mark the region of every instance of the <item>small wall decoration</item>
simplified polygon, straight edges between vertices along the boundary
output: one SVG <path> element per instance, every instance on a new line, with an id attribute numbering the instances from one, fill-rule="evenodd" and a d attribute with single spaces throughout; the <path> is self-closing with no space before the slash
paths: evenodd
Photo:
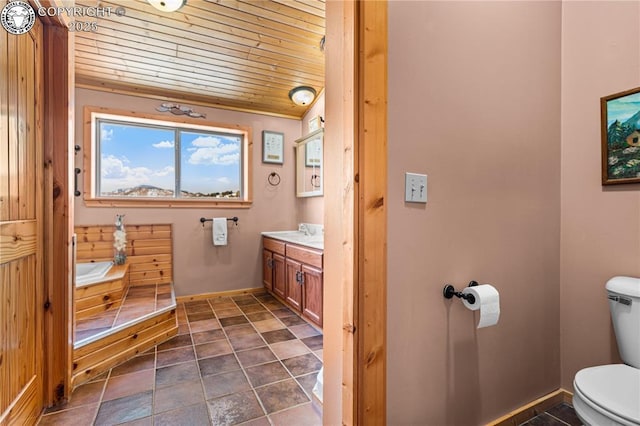
<path id="1" fill-rule="evenodd" d="M 602 184 L 604 185 L 640 182 L 640 87 L 601 98 L 602 163 Z"/>
<path id="2" fill-rule="evenodd" d="M 266 130 L 262 132 L 263 144 L 263 163 L 268 163 L 283 164 L 284 148 L 284 133 L 279 132 L 267 131 Z"/>

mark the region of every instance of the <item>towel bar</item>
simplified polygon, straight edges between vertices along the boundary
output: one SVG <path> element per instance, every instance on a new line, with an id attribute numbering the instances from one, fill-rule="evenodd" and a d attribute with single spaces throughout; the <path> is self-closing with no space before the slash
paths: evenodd
<path id="1" fill-rule="evenodd" d="M 238 217 L 234 216 L 235 217 L 227 218 L 227 221 L 233 221 L 237 227 L 239 219 Z M 213 219 L 209 219 L 202 217 L 201 216 L 200 221 L 201 222 L 203 227 L 204 227 L 204 223 L 209 221 L 213 221 Z"/>

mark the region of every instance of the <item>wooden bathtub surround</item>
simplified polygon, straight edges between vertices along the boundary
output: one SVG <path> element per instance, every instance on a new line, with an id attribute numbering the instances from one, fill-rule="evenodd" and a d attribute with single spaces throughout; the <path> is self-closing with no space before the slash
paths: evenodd
<path id="1" fill-rule="evenodd" d="M 76 320 L 86 318 L 101 312 L 118 308 L 121 304 L 124 297 L 129 287 L 129 263 L 122 265 L 114 265 L 107 273 L 104 277 L 95 282 L 89 283 L 75 288 L 75 310 Z"/>
<path id="2" fill-rule="evenodd" d="M 100 283 L 76 288 L 76 320 L 85 320 L 93 316 L 120 308 L 125 309 L 127 305 L 126 294 L 134 289 L 145 292 L 145 287 L 152 287 L 158 284 L 172 284 L 172 228 L 170 224 L 129 224 L 125 222 L 125 228 L 127 232 L 127 260 L 125 265 L 114 265 Z M 115 322 L 111 330 L 98 333 L 95 338 L 91 336 L 78 342 L 74 348 L 72 374 L 72 388 L 89 380 L 123 362 L 176 335 L 178 331 L 175 298 L 172 288 L 171 297 L 161 308 L 157 299 L 155 312 L 145 312 L 138 318 L 121 323 Z M 77 262 L 98 262 L 112 260 L 114 254 L 113 241 L 114 225 L 96 225 L 92 226 L 75 226 L 77 238 Z M 122 315 L 122 309 L 118 315 Z"/>
<path id="3" fill-rule="evenodd" d="M 155 283 L 172 283 L 172 230 L 170 224 L 135 225 L 125 223 L 125 227 L 127 234 L 127 262 L 129 266 L 129 277 L 131 286 Z M 75 231 L 77 238 L 77 262 L 95 262 L 112 260 L 114 255 L 113 242 L 114 225 L 94 225 L 90 226 L 76 226 Z"/>

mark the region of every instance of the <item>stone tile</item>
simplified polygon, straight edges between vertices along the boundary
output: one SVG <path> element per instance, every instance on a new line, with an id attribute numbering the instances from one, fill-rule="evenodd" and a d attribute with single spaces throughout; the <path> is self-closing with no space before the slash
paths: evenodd
<path id="1" fill-rule="evenodd" d="M 198 321 L 214 319 L 215 317 L 214 313 L 210 308 L 209 311 L 205 312 L 189 313 L 187 313 L 187 317 L 190 323 Z"/>
<path id="2" fill-rule="evenodd" d="M 236 336 L 248 334 L 257 334 L 256 330 L 254 329 L 252 325 L 248 324 L 243 324 L 245 325 L 236 326 L 225 329 L 226 334 L 231 338 L 232 336 Z"/>
<path id="3" fill-rule="evenodd" d="M 203 387 L 204 385 L 205 395 L 207 400 L 223 396 L 234 393 L 246 391 L 252 389 L 242 370 L 235 370 L 228 372 L 204 377 L 202 380 Z"/>
<path id="4" fill-rule="evenodd" d="M 546 413 L 543 413 L 539 415 L 523 424 L 522 426 L 566 426 L 565 423 L 551 416 Z"/>
<path id="5" fill-rule="evenodd" d="M 160 413 L 199 402 L 204 403 L 204 395 L 201 381 L 199 379 L 186 382 L 156 390 L 154 400 L 154 414 Z"/>
<path id="6" fill-rule="evenodd" d="M 180 383 L 197 379 L 200 377 L 198 369 L 198 364 L 195 362 L 190 362 L 186 363 L 178 364 L 167 367 L 156 369 L 156 389 L 163 387 L 174 385 Z"/>
<path id="7" fill-rule="evenodd" d="M 221 327 L 217 319 L 212 319 L 210 320 L 206 320 L 194 322 L 190 323 L 190 328 L 193 333 L 212 330 L 218 329 L 222 328 Z"/>
<path id="8" fill-rule="evenodd" d="M 212 357 L 220 355 L 232 353 L 233 352 L 229 343 L 225 340 L 218 340 L 216 341 L 195 346 L 196 354 L 198 359 Z"/>
<path id="9" fill-rule="evenodd" d="M 157 367 L 161 367 L 169 365 L 191 361 L 195 360 L 195 356 L 194 352 L 193 347 L 189 346 L 190 347 L 185 347 L 163 351 L 157 353 Z"/>
<path id="10" fill-rule="evenodd" d="M 228 327 L 243 324 L 248 322 L 248 320 L 243 316 L 236 316 L 232 317 L 222 318 L 220 319 L 220 323 L 224 328 Z"/>
<path id="11" fill-rule="evenodd" d="M 206 403 L 199 403 L 194 405 L 185 406 L 169 411 L 154 416 L 154 426 L 174 426 L 179 425 L 200 426 L 211 425 Z"/>
<path id="12" fill-rule="evenodd" d="M 188 314 L 191 314 L 203 312 L 210 312 L 213 310 L 207 300 L 201 300 L 203 301 L 198 301 L 186 302 L 184 305 L 185 312 Z"/>
<path id="13" fill-rule="evenodd" d="M 71 400 L 66 404 L 53 407 L 46 410 L 46 414 L 63 410 L 67 410 L 75 407 L 99 403 L 107 380 L 100 380 L 102 381 L 91 382 L 81 385 L 74 390 Z"/>
<path id="14" fill-rule="evenodd" d="M 275 297 L 268 293 L 264 293 L 266 294 L 258 295 L 254 295 L 257 300 L 261 302 L 265 302 L 274 301 L 278 300 Z"/>
<path id="15" fill-rule="evenodd" d="M 214 341 L 224 339 L 226 338 L 223 331 L 220 328 L 215 330 L 209 330 L 192 334 L 192 338 L 195 344 L 200 344 Z"/>
<path id="16" fill-rule="evenodd" d="M 282 322 L 277 319 L 273 318 L 274 319 L 270 319 L 262 321 L 254 322 L 253 325 L 258 331 L 262 333 L 275 330 L 284 329 L 285 327 Z"/>
<path id="17" fill-rule="evenodd" d="M 242 311 L 236 307 L 232 307 L 234 308 L 230 308 L 216 309 L 216 312 L 215 310 L 216 315 L 219 319 L 238 316 L 242 315 Z"/>
<path id="18" fill-rule="evenodd" d="M 257 312 L 246 314 L 247 318 L 252 322 L 262 321 L 264 320 L 273 319 L 274 317 L 271 313 L 264 311 L 262 312 Z"/>
<path id="19" fill-rule="evenodd" d="M 314 351 L 314 355 L 315 353 L 317 357 L 322 361 L 323 361 L 323 351 L 322 349 L 320 350 Z"/>
<path id="20" fill-rule="evenodd" d="M 244 350 L 264 346 L 265 344 L 264 340 L 257 334 L 246 334 L 242 335 L 236 336 L 231 336 L 229 339 L 234 350 Z"/>
<path id="21" fill-rule="evenodd" d="M 228 354 L 215 357 L 202 359 L 198 361 L 201 376 L 204 377 L 211 375 L 219 374 L 225 372 L 240 369 L 240 366 L 237 361 L 233 354 Z"/>
<path id="22" fill-rule="evenodd" d="M 274 426 L 297 426 L 301 425 L 308 426 L 322 426 L 322 417 L 318 411 L 313 407 L 311 402 L 269 415 L 270 420 Z"/>
<path id="23" fill-rule="evenodd" d="M 233 425 L 264 416 L 264 412 L 252 391 L 241 392 L 207 401 L 211 419 L 214 425 Z"/>
<path id="24" fill-rule="evenodd" d="M 244 369 L 252 385 L 256 387 L 264 385 L 289 378 L 291 377 L 285 368 L 278 361 L 246 368 Z"/>
<path id="25" fill-rule="evenodd" d="M 294 316 L 283 317 L 285 318 L 280 318 L 281 321 L 288 327 L 289 327 L 302 324 L 308 324 L 304 320 L 296 315 L 292 315 Z"/>
<path id="26" fill-rule="evenodd" d="M 239 306 L 244 306 L 258 303 L 258 300 L 253 297 L 254 296 L 248 295 L 244 295 L 242 296 L 233 296 L 232 298 L 235 303 Z"/>
<path id="27" fill-rule="evenodd" d="M 186 346 L 192 346 L 192 341 L 191 336 L 187 334 L 188 335 L 178 335 L 163 343 L 158 346 L 158 351 L 162 351 L 170 349 L 173 349 Z"/>
<path id="28" fill-rule="evenodd" d="M 267 347 L 262 347 L 254 349 L 238 352 L 236 354 L 240 362 L 244 368 L 246 368 L 254 365 L 263 364 L 267 362 L 275 361 L 277 359 L 271 350 Z"/>
<path id="29" fill-rule="evenodd" d="M 308 346 L 312 351 L 323 349 L 323 337 L 324 336 L 320 335 L 318 336 L 314 336 L 302 339 L 301 340 L 304 344 Z"/>
<path id="30" fill-rule="evenodd" d="M 310 373 L 319 371 L 322 366 L 322 362 L 313 354 L 309 353 L 309 354 L 302 355 L 286 359 L 282 361 L 285 366 L 294 377 Z"/>
<path id="31" fill-rule="evenodd" d="M 240 309 L 246 314 L 260 312 L 266 312 L 266 308 L 259 304 L 252 304 L 250 305 L 240 306 Z"/>
<path id="32" fill-rule="evenodd" d="M 152 416 L 148 416 L 143 418 L 119 424 L 118 426 L 153 426 L 153 418 Z"/>
<path id="33" fill-rule="evenodd" d="M 80 407 L 52 413 L 53 414 L 47 414 L 42 416 L 38 424 L 44 426 L 57 426 L 80 425 L 92 425 L 94 421 L 99 404 L 95 403 L 96 404 L 86 405 Z"/>
<path id="34" fill-rule="evenodd" d="M 188 324 L 180 324 L 178 327 L 178 335 L 189 334 L 190 332 L 190 330 Z"/>
<path id="35" fill-rule="evenodd" d="M 137 372 L 109 377 L 102 399 L 103 402 L 136 394 L 153 389 L 155 380 L 155 371 L 152 369 L 148 369 Z"/>
<path id="36" fill-rule="evenodd" d="M 295 339 L 296 337 L 292 332 L 285 328 L 285 329 L 269 331 L 262 333 L 262 336 L 266 342 L 270 344 L 273 343 Z"/>
<path id="37" fill-rule="evenodd" d="M 302 404 L 310 400 L 294 379 L 291 379 L 256 388 L 256 392 L 266 411 L 269 414 Z"/>
<path id="38" fill-rule="evenodd" d="M 302 324 L 296 325 L 289 327 L 289 329 L 296 337 L 300 339 L 314 336 L 322 334 L 321 332 L 317 330 L 309 324 Z"/>
<path id="39" fill-rule="evenodd" d="M 138 394 L 103 402 L 100 406 L 95 422 L 95 426 L 118 424 L 146 417 L 152 414 L 152 407 L 153 391 L 149 390 Z"/>
<path id="40" fill-rule="evenodd" d="M 317 381 L 318 372 L 314 372 L 306 375 L 296 377 L 296 379 L 307 395 L 311 400 L 313 389 Z"/>
<path id="41" fill-rule="evenodd" d="M 277 310 L 286 309 L 285 305 L 280 302 L 276 300 L 274 301 L 263 302 L 263 305 L 273 312 Z"/>
<path id="42" fill-rule="evenodd" d="M 270 348 L 279 359 L 285 359 L 304 354 L 310 352 L 309 348 L 303 343 L 299 339 L 275 343 L 270 345 Z"/>
<path id="43" fill-rule="evenodd" d="M 251 420 L 247 422 L 242 423 L 238 426 L 272 426 L 272 425 L 268 418 L 265 416 L 266 417 L 262 417 L 255 419 Z"/>
<path id="44" fill-rule="evenodd" d="M 232 306 L 236 306 L 230 296 L 220 296 L 220 297 L 216 297 L 211 299 L 207 299 L 212 305 L 231 304 Z"/>
<path id="45" fill-rule="evenodd" d="M 562 403 L 546 411 L 546 413 L 551 415 L 567 423 L 572 426 L 581 426 L 582 423 L 576 414 L 574 409 L 570 404 Z"/>

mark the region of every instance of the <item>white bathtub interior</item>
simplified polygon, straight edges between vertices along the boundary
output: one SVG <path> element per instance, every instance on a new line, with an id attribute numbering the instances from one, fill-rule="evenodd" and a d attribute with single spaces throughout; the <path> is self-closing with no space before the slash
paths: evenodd
<path id="1" fill-rule="evenodd" d="M 105 276 L 113 265 L 114 262 L 108 261 L 106 262 L 76 263 L 76 280 L 75 282 L 76 287 L 85 285 L 96 281 Z"/>

